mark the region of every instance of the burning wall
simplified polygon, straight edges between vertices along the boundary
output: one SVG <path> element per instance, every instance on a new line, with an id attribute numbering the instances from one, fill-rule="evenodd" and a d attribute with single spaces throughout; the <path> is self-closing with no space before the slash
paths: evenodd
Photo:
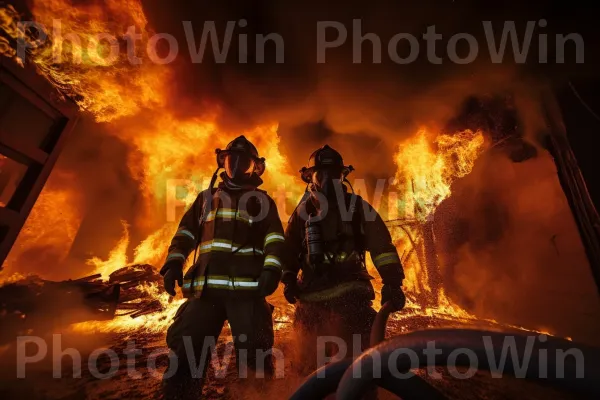
<path id="1" fill-rule="evenodd" d="M 201 187 L 214 168 L 214 150 L 242 132 L 255 142 L 268 163 L 265 188 L 282 201 L 278 205 L 284 219 L 304 189 L 295 173 L 313 149 L 327 142 L 341 151 L 372 194 L 378 179 L 403 178 L 386 187 L 384 206 L 397 203 L 389 192 L 399 192 L 399 217 L 408 210 L 422 219 L 433 216 L 435 240 L 441 251 L 439 260 L 445 291 L 466 308 L 486 316 L 537 327 L 554 328 L 563 323 L 536 314 L 543 306 L 536 300 L 548 297 L 530 295 L 531 285 L 545 275 L 549 262 L 561 272 L 552 243 L 559 239 L 572 253 L 561 253 L 579 272 L 562 285 L 571 294 L 585 277 L 585 260 L 563 198 L 556 192 L 555 177 L 546 154 L 518 165 L 511 163 L 504 153 L 483 153 L 507 127 L 488 126 L 465 133 L 465 128 L 451 125 L 465 99 L 471 96 L 512 93 L 518 112 L 519 135 L 533 144 L 541 128 L 541 117 L 534 101 L 540 83 L 516 68 L 478 63 L 469 66 L 412 64 L 400 71 L 390 63 L 347 66 L 348 52 L 342 48 L 325 64 L 316 67 L 307 44 L 314 36 L 302 29 L 332 12 L 324 5 L 318 13 L 299 11 L 292 5 L 275 5 L 276 13 L 257 16 L 265 9 L 232 9 L 197 3 L 201 13 L 195 14 L 185 7 L 164 9 L 166 3 L 130 1 L 74 2 L 67 0 L 33 0 L 30 7 L 36 19 L 50 27 L 55 16 L 61 15 L 63 33 L 78 33 L 85 42 L 94 33 L 109 32 L 126 40 L 126 28 L 133 23 L 142 34 L 142 44 L 146 44 L 154 30 L 170 32 L 184 44 L 179 21 L 190 19 L 202 27 L 201 19 L 223 21 L 247 18 L 250 32 L 277 30 L 288 39 L 286 64 L 244 65 L 237 63 L 192 65 L 180 59 L 169 65 L 155 65 L 143 57 L 140 65 L 130 65 L 123 54 L 106 66 L 89 57 L 84 48 L 65 41 L 60 48 L 67 56 L 62 65 L 48 62 L 59 42 L 32 51 L 31 58 L 43 75 L 78 101 L 87 112 L 73 142 L 59 162 L 18 243 L 6 264 L 7 272 L 33 272 L 56 278 L 87 274 L 96 270 L 106 273 L 126 262 L 147 262 L 159 266 L 176 222 L 166 220 L 169 182 L 193 180 Z M 435 14 L 449 13 L 455 19 L 442 18 L 445 32 L 455 32 L 468 19 L 463 10 L 442 6 Z M 379 10 L 365 18 L 365 28 L 391 33 L 394 23 Z M 406 261 L 411 293 L 423 289 L 423 273 L 418 271 L 418 256 Z M 200 187 L 180 184 L 178 214 Z M 556 239 L 533 239 L 551 216 Z M 432 18 L 416 9 L 409 20 L 404 19 L 406 30 Z M 547 194 L 547 209 L 526 200 L 535 193 L 535 197 Z M 401 254 L 408 249 L 406 237 L 395 231 Z M 298 16 L 295 24 L 282 24 L 278 14 Z M 31 227 L 48 226 L 49 220 L 66 228 L 37 231 Z M 340 11 L 347 20 L 352 16 L 351 5 Z M 518 315 L 524 304 L 532 304 L 531 308 Z M 423 126 L 430 136 L 418 135 Z M 521 260 L 508 269 L 509 260 Z M 482 301 L 482 292 L 494 294 Z M 451 140 L 461 143 L 453 148 Z"/>

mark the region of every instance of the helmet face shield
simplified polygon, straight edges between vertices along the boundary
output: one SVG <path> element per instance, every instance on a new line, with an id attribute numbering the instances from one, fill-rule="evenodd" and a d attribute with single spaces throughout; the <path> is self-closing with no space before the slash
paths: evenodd
<path id="1" fill-rule="evenodd" d="M 241 180 L 249 178 L 254 172 L 256 168 L 256 164 L 253 158 L 244 152 L 232 151 L 227 151 L 224 155 L 224 167 L 228 177 L 233 180 Z"/>
<path id="2" fill-rule="evenodd" d="M 316 190 L 320 192 L 327 198 L 332 198 L 335 194 L 335 184 L 341 184 L 341 180 L 343 179 L 343 172 L 341 168 L 337 168 L 324 168 L 316 169 L 312 171 L 312 184 Z"/>
<path id="3" fill-rule="evenodd" d="M 328 168 L 324 169 L 317 169 L 313 171 L 312 176 L 312 183 L 318 187 L 322 188 L 326 186 L 331 182 L 335 180 L 340 180 L 343 178 L 341 169 L 333 168 Z"/>

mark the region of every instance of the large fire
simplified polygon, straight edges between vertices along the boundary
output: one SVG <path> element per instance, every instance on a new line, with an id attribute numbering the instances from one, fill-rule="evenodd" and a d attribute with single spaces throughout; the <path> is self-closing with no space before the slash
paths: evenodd
<path id="1" fill-rule="evenodd" d="M 172 71 L 168 65 L 158 65 L 147 60 L 137 65 L 130 63 L 125 52 L 115 52 L 107 42 L 98 41 L 98 34 L 109 33 L 124 40 L 131 39 L 127 26 L 136 26 L 144 49 L 152 33 L 139 0 L 113 0 L 85 3 L 68 0 L 33 0 L 31 10 L 37 22 L 56 29 L 56 16 L 60 16 L 61 38 L 52 37 L 52 42 L 31 50 L 30 57 L 42 75 L 72 98 L 99 123 L 108 124 L 108 131 L 132 148 L 128 168 L 144 196 L 145 205 L 136 221 L 123 221 L 123 235 L 106 260 L 94 256 L 87 262 L 104 278 L 117 269 L 132 264 L 160 265 L 176 227 L 176 215 L 163 215 L 172 200 L 182 207 L 191 203 L 213 173 L 215 144 L 224 144 L 241 132 L 223 132 L 215 122 L 220 111 L 217 104 L 196 119 L 182 119 L 173 112 L 168 97 Z M 452 181 L 470 173 L 477 158 L 485 148 L 483 132 L 464 131 L 451 134 L 437 134 L 424 128 L 399 146 L 395 157 L 398 210 L 387 214 L 399 215 L 401 222 L 391 228 L 406 270 L 405 287 L 409 296 L 407 311 L 402 317 L 417 315 L 461 319 L 476 318 L 453 304 L 440 287 L 437 291 L 430 283 L 429 275 L 433 272 L 427 267 L 426 235 L 423 229 L 441 202 L 450 196 Z M 64 231 L 34 229 L 40 226 L 49 226 L 48 217 L 56 214 L 56 209 L 71 209 L 63 206 L 77 197 L 76 189 L 66 186 L 54 187 L 60 172 L 55 172 L 29 218 L 16 248 L 7 263 L 40 241 L 68 250 L 81 219 L 80 213 L 68 211 L 60 215 Z M 250 127 L 243 132 L 267 159 L 266 188 L 270 193 L 283 192 L 291 203 L 297 201 L 304 190 L 279 147 L 278 122 Z M 182 299 L 174 300 L 154 286 L 148 285 L 143 288 L 160 301 L 164 311 L 134 319 L 123 316 L 107 322 L 87 322 L 74 326 L 79 331 L 123 331 L 138 329 L 163 332 Z M 18 17 L 11 9 L 0 9 L 0 27 L 12 37 L 21 35 L 15 24 Z M 129 224 L 151 232 L 141 243 L 130 243 Z M 288 218 L 285 201 L 278 205 L 283 221 Z M 127 257 L 129 246 L 135 246 L 133 260 Z M 289 319 L 289 309 L 285 308 L 280 320 Z M 61 63 L 54 62 L 56 55 L 62 55 Z M 69 34 L 77 36 L 77 40 L 66 40 Z M 27 232 L 33 231 L 38 235 L 32 239 Z"/>

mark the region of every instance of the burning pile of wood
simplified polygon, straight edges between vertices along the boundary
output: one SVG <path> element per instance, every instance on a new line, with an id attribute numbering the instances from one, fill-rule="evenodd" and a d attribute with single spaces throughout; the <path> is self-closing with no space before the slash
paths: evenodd
<path id="1" fill-rule="evenodd" d="M 163 307 L 148 288 L 156 288 L 162 292 L 162 278 L 150 264 L 128 266 L 114 271 L 107 280 L 102 280 L 100 274 L 93 275 L 78 279 L 55 282 L 32 276 L 0 287 L 0 323 L 4 328 L 0 334 L 0 342 L 14 339 L 15 335 L 47 332 L 51 328 L 65 324 L 94 320 L 109 320 L 118 315 L 128 315 L 133 318 L 152 313 L 162 311 Z"/>

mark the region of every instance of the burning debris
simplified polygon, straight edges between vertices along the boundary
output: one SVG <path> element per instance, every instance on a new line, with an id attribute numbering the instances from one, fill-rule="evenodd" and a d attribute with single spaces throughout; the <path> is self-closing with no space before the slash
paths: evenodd
<path id="1" fill-rule="evenodd" d="M 26 277 L 0 286 L 0 318 L 3 328 L 1 342 L 12 340 L 16 335 L 32 332 L 39 334 L 62 325 L 90 321 L 102 321 L 111 320 L 116 317 L 127 316 L 132 319 L 146 315 L 163 311 L 164 307 L 160 301 L 156 299 L 155 292 L 162 292 L 162 278 L 151 265 L 132 265 L 118 269 L 110 274 L 107 281 L 102 279 L 100 273 L 78 279 L 57 282 L 42 279 L 36 276 Z"/>

